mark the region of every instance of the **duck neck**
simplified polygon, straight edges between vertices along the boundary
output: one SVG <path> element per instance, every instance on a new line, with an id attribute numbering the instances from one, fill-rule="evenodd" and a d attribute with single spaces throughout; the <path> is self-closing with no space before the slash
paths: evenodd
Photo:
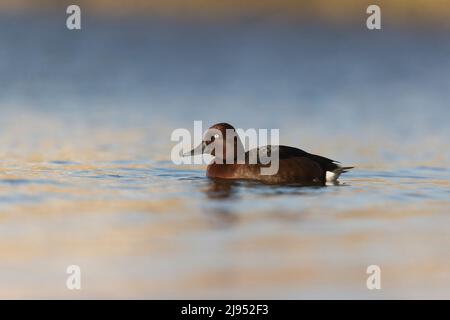
<path id="1" fill-rule="evenodd" d="M 237 161 L 241 159 L 245 159 L 245 150 L 243 145 L 239 137 L 235 137 L 234 140 L 233 144 L 231 145 L 224 144 L 223 148 L 223 152 L 221 156 L 216 155 L 215 158 L 214 162 L 217 164 L 233 164 L 237 163 Z"/>

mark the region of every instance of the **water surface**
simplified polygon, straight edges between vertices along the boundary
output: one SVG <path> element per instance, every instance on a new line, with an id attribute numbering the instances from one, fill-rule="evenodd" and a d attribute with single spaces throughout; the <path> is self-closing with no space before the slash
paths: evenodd
<path id="1" fill-rule="evenodd" d="M 155 20 L 133 21 L 87 20 L 87 28 L 75 35 L 60 27 L 58 18 L 31 16 L 25 26 L 21 16 L 8 16 L 0 20 L 0 82 L 2 89 L 0 100 L 0 298 L 417 298 L 450 298 L 449 214 L 450 176 L 448 138 L 450 67 L 448 33 L 396 30 L 376 34 L 321 26 L 267 25 L 252 21 L 236 25 L 180 23 Z M 193 120 L 203 120 L 205 126 L 224 120 L 242 128 L 279 128 L 281 142 L 332 158 L 357 168 L 343 176 L 340 185 L 321 187 L 269 186 L 246 182 L 224 183 L 206 179 L 204 166 L 175 166 L 170 160 L 170 133 L 177 128 L 193 129 Z M 82 268 L 82 290 L 77 292 L 66 290 L 66 266 L 74 264 Z M 366 268 L 374 263 L 382 268 L 382 291 L 369 291 L 366 287 Z"/>

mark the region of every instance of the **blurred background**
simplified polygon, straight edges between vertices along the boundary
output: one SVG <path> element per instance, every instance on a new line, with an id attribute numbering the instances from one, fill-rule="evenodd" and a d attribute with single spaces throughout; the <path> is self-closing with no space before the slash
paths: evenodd
<path id="1" fill-rule="evenodd" d="M 272 0 L 222 1 L 201 0 L 131 1 L 8 1 L 0 0 L 0 297 L 5 298 L 369 298 L 450 297 L 448 245 L 450 155 L 448 146 L 450 111 L 450 4 L 449 0 L 331 1 Z M 177 128 L 193 129 L 193 120 L 202 120 L 205 128 L 217 122 L 229 122 L 239 128 L 280 128 L 280 141 L 358 167 L 344 178 L 344 186 L 315 189 L 213 184 L 204 177 L 204 167 L 177 167 L 170 162 L 171 132 Z M 65 267 L 71 264 L 79 264 L 85 278 L 82 292 L 65 289 Z M 367 265 L 380 264 L 386 282 L 381 292 L 368 291 L 365 286 Z M 66 29 L 66 9 L 71 3 L 81 6 L 81 31 Z M 382 30 L 367 30 L 367 8 L 371 4 L 380 5 Z"/>

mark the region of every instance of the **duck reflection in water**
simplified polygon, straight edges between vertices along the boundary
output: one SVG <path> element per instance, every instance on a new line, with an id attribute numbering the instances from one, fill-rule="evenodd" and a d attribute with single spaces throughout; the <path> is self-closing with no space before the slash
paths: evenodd
<path id="1" fill-rule="evenodd" d="M 235 198 L 237 194 L 237 190 L 238 182 L 222 179 L 210 179 L 207 186 L 204 190 L 204 192 L 209 199 L 216 200 L 223 200 L 228 199 Z"/>

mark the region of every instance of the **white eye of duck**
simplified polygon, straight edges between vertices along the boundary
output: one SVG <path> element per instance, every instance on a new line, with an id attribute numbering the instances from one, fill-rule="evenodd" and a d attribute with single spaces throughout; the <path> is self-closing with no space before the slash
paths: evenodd
<path id="1" fill-rule="evenodd" d="M 215 134 L 214 137 L 216 139 L 220 137 L 220 135 L 219 134 Z"/>

